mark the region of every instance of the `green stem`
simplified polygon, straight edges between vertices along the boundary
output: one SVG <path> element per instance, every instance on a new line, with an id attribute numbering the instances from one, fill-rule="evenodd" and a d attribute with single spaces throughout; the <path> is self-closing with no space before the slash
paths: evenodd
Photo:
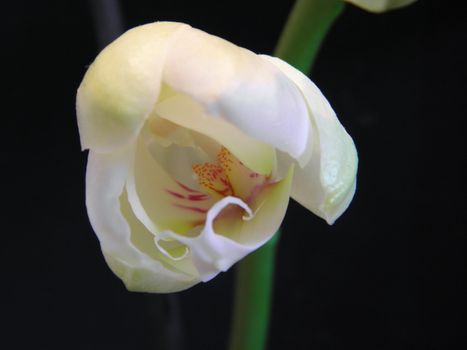
<path id="1" fill-rule="evenodd" d="M 275 56 L 279 57 L 304 73 L 307 74 L 310 70 L 325 36 L 332 25 L 344 8 L 344 0 L 297 0 L 289 16 L 274 52 Z"/>
<path id="2" fill-rule="evenodd" d="M 270 309 L 273 281 L 275 254 L 280 232 L 278 231 L 272 239 L 262 247 L 246 257 L 236 266 L 235 295 L 233 321 L 230 338 L 229 350 L 256 350 L 265 349 L 268 330 Z"/>
<path id="3" fill-rule="evenodd" d="M 279 236 L 279 231 L 268 243 L 238 263 L 236 269 L 236 283 L 234 299 L 233 319 L 229 343 L 229 350 L 262 350 L 266 348 L 273 285 L 275 254 Z M 275 51 L 275 55 L 288 62 L 306 74 L 310 70 L 320 46 L 327 32 L 344 7 L 343 0 L 297 0 L 287 21 Z"/>

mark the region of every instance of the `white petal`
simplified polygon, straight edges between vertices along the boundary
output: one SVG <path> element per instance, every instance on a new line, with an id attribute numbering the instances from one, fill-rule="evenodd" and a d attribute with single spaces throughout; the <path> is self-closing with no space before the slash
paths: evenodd
<path id="1" fill-rule="evenodd" d="M 192 28 L 188 28 L 181 31 L 169 49 L 164 70 L 164 82 L 174 89 L 194 98 L 205 107 L 209 119 L 220 118 L 228 121 L 253 138 L 267 143 L 297 158 L 305 151 L 308 139 L 310 125 L 304 101 L 297 87 L 277 68 L 263 60 L 257 55 L 222 39 Z"/>
<path id="2" fill-rule="evenodd" d="M 395 9 L 405 6 L 415 2 L 417 0 L 344 0 L 368 11 L 375 12 L 377 13 Z"/>
<path id="3" fill-rule="evenodd" d="M 137 27 L 128 31 L 104 49 L 90 66 L 78 90 L 77 97 L 77 112 L 82 148 L 89 148 L 102 152 L 108 152 L 129 142 L 139 131 L 158 97 L 162 78 L 162 70 L 165 60 L 165 54 L 168 47 L 180 29 L 188 26 L 180 23 L 159 22 Z"/>
<path id="4" fill-rule="evenodd" d="M 331 224 L 340 216 L 350 203 L 355 191 L 358 159 L 354 143 L 340 123 L 328 102 L 317 87 L 303 74 L 285 62 L 277 58 L 266 56 L 262 56 L 280 69 L 299 87 L 307 102 L 312 124 L 312 153 L 309 161 L 302 169 L 296 168 L 292 190 L 292 197 L 304 206 Z M 286 155 L 278 155 L 279 166 L 287 168 L 291 161 Z"/>
<path id="5" fill-rule="evenodd" d="M 91 224 L 100 241 L 102 250 L 108 264 L 115 274 L 121 278 L 129 290 L 153 292 L 170 292 L 188 288 L 199 281 L 198 277 L 193 275 L 193 270 L 180 263 L 179 268 L 169 266 L 151 256 L 149 252 L 143 252 L 135 246 L 135 242 L 139 242 L 141 233 L 137 234 L 129 229 L 131 223 L 131 229 L 141 229 L 142 225 L 137 226 L 137 221 L 123 216 L 121 209 L 121 198 L 128 173 L 128 168 L 133 150 L 131 146 L 109 155 L 90 151 L 89 155 L 86 178 L 86 204 Z"/>

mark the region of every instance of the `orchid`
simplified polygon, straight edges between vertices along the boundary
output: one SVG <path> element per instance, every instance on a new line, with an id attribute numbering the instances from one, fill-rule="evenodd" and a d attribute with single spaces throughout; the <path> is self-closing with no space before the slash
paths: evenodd
<path id="1" fill-rule="evenodd" d="M 395 9 L 409 5 L 415 2 L 417 0 L 344 0 L 368 11 L 377 13 Z"/>
<path id="2" fill-rule="evenodd" d="M 82 148 L 89 149 L 86 183 L 86 204 L 91 224 L 100 241 L 103 253 L 109 266 L 123 281 L 129 290 L 152 292 L 171 292 L 185 289 L 201 281 L 208 281 L 271 239 L 283 220 L 290 196 L 305 207 L 331 224 L 346 210 L 353 196 L 356 184 L 357 155 L 353 141 L 339 122 L 333 110 L 318 88 L 302 73 L 278 58 L 257 54 L 182 23 L 156 22 L 131 29 L 104 49 L 88 69 L 77 93 L 77 112 Z"/>

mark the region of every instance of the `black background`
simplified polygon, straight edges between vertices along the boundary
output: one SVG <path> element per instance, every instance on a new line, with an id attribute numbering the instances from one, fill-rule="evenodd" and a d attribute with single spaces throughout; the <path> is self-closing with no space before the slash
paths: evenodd
<path id="1" fill-rule="evenodd" d="M 311 76 L 330 101 L 356 143 L 360 159 L 358 191 L 350 208 L 332 228 L 293 202 L 289 208 L 278 253 L 275 296 L 268 349 L 462 349 L 466 346 L 465 311 L 465 130 L 460 126 L 466 117 L 467 43 L 467 24 L 463 2 L 421 0 L 411 7 L 381 15 L 370 14 L 349 5 L 326 39 Z M 2 343 L 9 343 L 4 349 L 49 348 L 72 349 L 160 349 L 167 327 L 171 333 L 175 314 L 182 332 L 181 349 L 224 349 L 228 333 L 233 281 L 232 270 L 209 282 L 172 296 L 129 293 L 106 266 L 84 210 L 85 153 L 81 153 L 74 107 L 75 92 L 87 66 L 99 50 L 87 1 L 14 1 L 2 5 L 2 79 L 3 83 L 1 123 L 2 195 L 2 293 Z M 260 53 L 271 53 L 293 1 L 145 1 L 121 1 L 127 28 L 156 20 L 182 21 Z"/>

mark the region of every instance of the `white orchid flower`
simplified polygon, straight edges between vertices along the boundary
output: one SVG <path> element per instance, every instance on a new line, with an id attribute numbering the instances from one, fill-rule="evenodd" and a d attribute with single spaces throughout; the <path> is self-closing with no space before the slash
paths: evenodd
<path id="1" fill-rule="evenodd" d="M 86 204 L 91 224 L 99 239 L 104 256 L 112 271 L 121 278 L 130 291 L 169 292 L 185 289 L 201 281 L 207 281 L 268 241 L 278 229 L 285 214 L 290 195 L 311 211 L 331 223 L 347 208 L 355 189 L 357 158 L 355 146 L 321 92 L 308 78 L 278 58 L 258 55 L 182 23 L 158 22 L 131 29 L 105 48 L 88 69 L 77 93 L 77 114 L 82 147 L 89 150 L 86 180 Z"/>
<path id="2" fill-rule="evenodd" d="M 378 13 L 396 9 L 402 7 L 407 6 L 413 3 L 418 0 L 344 0 L 368 11 Z"/>

